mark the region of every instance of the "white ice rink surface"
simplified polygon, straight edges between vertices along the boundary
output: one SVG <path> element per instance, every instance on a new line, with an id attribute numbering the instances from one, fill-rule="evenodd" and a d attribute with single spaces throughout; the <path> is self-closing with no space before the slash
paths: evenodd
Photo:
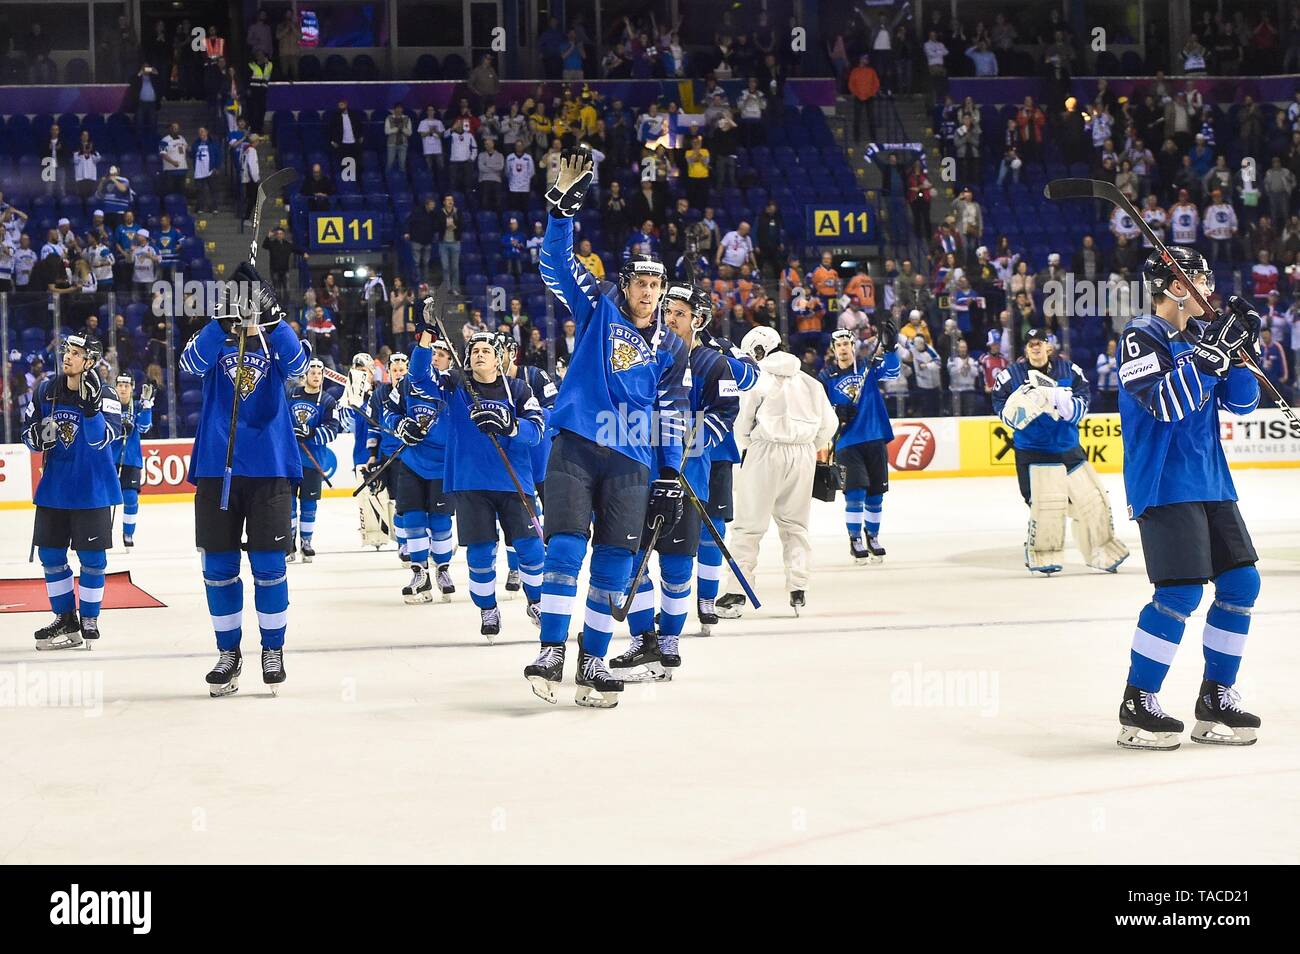
<path id="1" fill-rule="evenodd" d="M 1134 556 L 1115 578 L 1072 565 L 1056 579 L 1031 579 L 1019 563 L 1025 512 L 1011 479 L 898 480 L 886 499 L 883 567 L 850 565 L 838 505 L 815 504 L 817 564 L 802 618 L 788 608 L 774 529 L 765 544 L 757 583 L 765 608 L 720 625 L 718 636 L 683 640 L 684 668 L 672 684 L 631 685 L 614 711 L 578 709 L 568 684 L 557 708 L 535 699 L 521 674 L 538 645 L 521 599 L 502 603 L 505 628 L 493 647 L 480 636 L 461 551 L 452 567 L 458 591 L 451 604 L 404 606 L 398 592 L 407 578 L 392 552 L 359 551 L 351 500 L 323 500 L 313 565 L 292 565 L 286 684 L 274 699 L 261 684 L 251 582 L 246 587 L 244 688 L 233 698 L 210 700 L 202 678 L 215 658 L 187 504 L 144 505 L 134 552 L 113 551 L 109 561 L 169 608 L 105 612 L 97 650 L 34 653 L 30 636 L 47 614 L 0 614 L 0 675 L 102 674 L 103 712 L 30 705 L 0 708 L 0 864 L 71 862 L 1035 862 L 1294 862 L 1300 851 L 1300 512 L 1300 470 L 1237 472 L 1243 510 L 1260 553 L 1263 584 L 1238 688 L 1263 721 L 1259 744 L 1241 749 L 1190 744 L 1170 753 L 1121 751 L 1114 740 L 1135 617 L 1149 596 L 1134 524 L 1119 521 Z M 1160 699 L 1189 728 L 1202 664 L 1200 637 L 1208 596 L 1192 621 Z M 0 511 L 0 577 L 29 576 L 30 511 Z M 1118 512 L 1124 500 L 1119 477 L 1105 477 Z"/>

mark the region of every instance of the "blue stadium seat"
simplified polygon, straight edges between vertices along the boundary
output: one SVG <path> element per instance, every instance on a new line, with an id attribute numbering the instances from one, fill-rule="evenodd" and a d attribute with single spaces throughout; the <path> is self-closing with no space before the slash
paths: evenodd
<path id="1" fill-rule="evenodd" d="M 414 68 L 414 79 L 427 81 L 438 80 L 442 78 L 442 73 L 440 65 L 435 57 L 430 54 L 423 54 L 417 58 Z"/>
<path id="2" fill-rule="evenodd" d="M 319 59 L 313 55 L 305 55 L 300 57 L 299 64 L 299 79 L 304 82 L 320 81 L 322 78 L 322 71 Z"/>

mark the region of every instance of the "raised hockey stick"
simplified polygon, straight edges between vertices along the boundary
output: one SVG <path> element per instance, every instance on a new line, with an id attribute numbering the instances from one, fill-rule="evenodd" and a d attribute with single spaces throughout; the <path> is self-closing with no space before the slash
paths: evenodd
<path id="1" fill-rule="evenodd" d="M 308 446 L 303 440 L 298 440 L 298 444 L 314 467 L 320 472 L 327 487 L 334 488 L 332 483 Z"/>
<path id="2" fill-rule="evenodd" d="M 1124 210 L 1181 282 L 1206 315 L 1218 314 L 1188 277 L 1177 261 L 1173 258 L 1164 242 L 1143 218 L 1134 205 L 1113 183 L 1085 178 L 1070 178 L 1050 181 L 1045 187 L 1044 193 L 1047 198 L 1054 200 L 1070 198 L 1094 198 L 1106 201 Z M 1251 371 L 1274 405 L 1281 410 L 1294 427 L 1300 427 L 1300 419 L 1246 351 L 1242 349 L 1236 352 L 1236 356 L 1244 367 Z M 1179 333 L 1184 342 L 1195 343 L 1185 330 Z"/>
<path id="3" fill-rule="evenodd" d="M 525 493 L 515 470 L 495 434 L 488 434 L 490 439 L 521 501 L 539 540 L 545 547 L 545 539 L 541 524 L 534 510 L 530 496 Z M 430 296 L 424 303 L 424 318 L 426 325 L 431 325 L 442 340 L 450 342 L 440 312 L 440 298 Z M 479 402 L 479 396 L 473 384 L 472 372 L 462 364 L 458 355 L 451 348 L 451 356 L 453 364 L 462 370 L 464 385 L 475 403 Z"/>
<path id="4" fill-rule="evenodd" d="M 222 512 L 228 509 L 239 408 L 240 404 L 239 385 L 243 370 L 249 328 L 241 323 L 238 329 L 239 341 L 235 376 L 233 382 L 231 420 L 228 436 L 220 506 Z M 252 219 L 252 237 L 249 250 L 248 261 L 250 266 L 256 266 L 261 223 L 268 198 L 279 195 L 282 190 L 296 178 L 297 174 L 293 168 L 284 168 L 263 179 L 258 185 Z"/>

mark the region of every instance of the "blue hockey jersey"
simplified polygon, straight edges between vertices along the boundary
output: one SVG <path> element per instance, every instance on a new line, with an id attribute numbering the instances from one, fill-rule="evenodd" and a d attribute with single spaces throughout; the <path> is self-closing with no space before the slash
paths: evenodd
<path id="1" fill-rule="evenodd" d="M 375 387 L 369 400 L 366 410 L 371 419 L 388 430 L 382 430 L 371 427 L 367 437 L 368 456 L 377 456 L 384 459 L 390 458 L 403 443 L 391 433 L 392 428 L 387 416 L 393 412 L 388 405 L 393 387 L 392 383 L 382 383 Z"/>
<path id="2" fill-rule="evenodd" d="M 1059 387 L 1071 388 L 1073 412 L 1070 416 L 1057 419 L 1046 413 L 1039 415 L 1026 426 L 1014 431 L 1014 446 L 1018 449 L 1063 453 L 1079 446 L 1079 423 L 1088 412 L 1091 394 L 1089 384 L 1082 370 L 1063 357 L 1057 356 L 1051 359 L 1046 369 L 1036 369 L 1054 379 Z M 1029 381 L 1030 368 L 1026 359 L 1021 358 L 998 373 L 992 402 L 995 414 L 1002 417 L 1004 407 L 1011 394 Z M 1011 427 L 1011 422 L 1003 418 L 1004 423 Z"/>
<path id="3" fill-rule="evenodd" d="M 315 429 L 307 440 L 294 435 L 299 449 L 301 467 L 305 470 L 316 469 L 303 445 L 307 447 L 319 462 L 321 458 L 320 450 L 328 446 L 338 433 L 335 398 L 322 390 L 314 394 L 308 392 L 303 385 L 291 389 L 288 396 L 290 415 L 295 424 L 307 423 Z"/>
<path id="4" fill-rule="evenodd" d="M 556 402 L 551 422 L 558 431 L 570 431 L 650 467 L 657 462 L 679 471 L 689 404 L 683 380 L 688 362 L 687 345 L 666 327 L 661 316 L 643 333 L 623 314 L 621 293 L 610 283 L 599 284 L 573 255 L 573 219 L 549 215 L 540 257 L 540 271 L 545 285 L 565 303 L 576 325 L 576 336 L 564 387 Z"/>
<path id="5" fill-rule="evenodd" d="M 133 426 L 130 434 L 124 433 L 114 442 L 114 463 L 119 466 L 143 468 L 143 459 L 140 439 L 151 431 L 153 410 L 152 405 L 144 407 L 137 401 L 133 401 L 129 404 L 121 407 L 122 432 L 126 430 L 125 425 L 129 423 Z"/>
<path id="6" fill-rule="evenodd" d="M 25 411 L 25 420 L 28 425 L 52 418 L 56 429 L 56 442 L 44 453 L 42 474 L 35 490 L 34 502 L 37 506 L 61 509 L 93 509 L 121 504 L 122 500 L 112 444 L 120 435 L 120 403 L 113 388 L 106 384 L 102 386 L 102 405 L 100 413 L 88 417 L 73 403 L 76 395 L 66 388 L 64 375 L 58 374 L 41 381 Z M 24 441 L 32 451 L 41 449 L 29 441 L 25 432 Z"/>
<path id="7" fill-rule="evenodd" d="M 900 359 L 893 349 L 883 355 L 877 354 L 865 370 L 852 365 L 843 369 L 833 362 L 829 362 L 818 375 L 833 406 L 852 405 L 856 410 L 840 434 L 835 446 L 836 450 L 874 441 L 891 441 L 894 435 L 880 388 L 880 381 L 896 379 L 900 372 Z"/>
<path id="8" fill-rule="evenodd" d="M 757 362 L 738 348 L 723 339 L 708 338 L 701 343 L 718 351 L 726 357 L 738 392 L 744 392 L 753 388 L 759 380 L 760 372 Z M 739 464 L 741 457 L 734 436 L 734 432 L 728 429 L 726 436 L 710 453 L 710 462 L 721 461 Z"/>
<path id="9" fill-rule="evenodd" d="M 547 464 L 553 438 L 550 420 L 559 391 L 558 383 L 543 369 L 532 366 L 523 366 L 520 370 L 520 374 L 541 406 L 544 422 L 540 440 L 530 450 L 531 467 L 534 481 L 544 481 Z"/>
<path id="10" fill-rule="evenodd" d="M 409 379 L 422 390 L 438 391 L 446 402 L 447 439 L 444 492 L 473 491 L 515 491 L 515 486 L 490 440 L 471 421 L 468 411 L 473 400 L 465 385 L 466 377 L 460 371 L 432 372 L 432 348 L 417 346 L 411 352 Z M 535 491 L 530 453 L 539 440 L 544 427 L 542 407 L 524 380 L 499 376 L 492 384 L 473 383 L 482 403 L 508 404 L 516 416 L 518 431 L 514 436 L 497 438 L 507 456 L 525 493 L 530 495 Z"/>
<path id="11" fill-rule="evenodd" d="M 1159 316 L 1137 316 L 1127 324 L 1119 343 L 1119 406 L 1124 453 L 1124 477 L 1130 519 L 1139 517 L 1148 507 L 1180 502 L 1237 500 L 1237 496 L 1220 440 L 1219 407 L 1238 415 L 1249 414 L 1259 404 L 1260 386 L 1250 370 L 1234 366 L 1223 379 L 1199 372 L 1192 359 L 1193 339 L 1203 330 L 1203 323 L 1193 320 L 1190 335 L 1184 336 Z"/>
<path id="12" fill-rule="evenodd" d="M 449 433 L 449 419 L 446 413 L 447 403 L 441 390 L 427 379 L 423 384 L 413 381 L 409 372 L 397 386 L 388 389 L 384 402 L 382 421 L 389 430 L 396 431 L 399 422 L 405 417 L 413 418 L 426 429 L 426 436 L 421 443 L 407 448 L 402 454 L 401 462 L 420 477 L 427 480 L 444 480 L 446 449 Z M 404 444 L 399 440 L 392 438 L 396 445 L 393 453 Z"/>
<path id="13" fill-rule="evenodd" d="M 728 360 L 720 351 L 697 344 L 691 351 L 686 381 L 688 386 L 692 429 L 695 439 L 686 449 L 683 475 L 702 502 L 708 502 L 711 457 L 731 434 L 739 409 L 739 391 Z"/>
<path id="14" fill-rule="evenodd" d="M 266 337 L 270 354 L 262 350 L 258 335 L 248 339 L 243 368 L 238 370 L 238 347 L 214 320 L 188 341 L 179 361 L 182 372 L 203 378 L 203 402 L 194 442 L 188 478 L 192 484 L 205 477 L 221 477 L 224 473 L 226 449 L 237 377 L 238 381 L 238 417 L 232 473 L 244 477 L 283 477 L 300 481 L 302 469 L 285 391 L 287 380 L 304 374 L 309 357 L 287 322 L 279 322 Z"/>

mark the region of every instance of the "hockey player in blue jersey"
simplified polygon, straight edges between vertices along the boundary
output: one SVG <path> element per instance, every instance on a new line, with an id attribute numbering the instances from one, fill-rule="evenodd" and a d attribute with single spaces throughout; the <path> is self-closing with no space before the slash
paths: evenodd
<path id="1" fill-rule="evenodd" d="M 569 624 L 577 602 L 577 586 L 589 539 L 593 547 L 584 623 L 579 641 L 576 700 L 579 705 L 606 708 L 616 705 L 623 683 L 610 675 L 604 661 L 614 626 L 609 604 L 621 600 L 631 577 L 633 551 L 648 521 L 660 521 L 665 533 L 671 532 L 682 514 L 683 496 L 679 480 L 688 406 L 686 344 L 666 327 L 657 312 L 666 287 L 663 264 L 645 255 L 632 255 L 620 270 L 617 288 L 599 283 L 574 257 L 572 216 L 579 210 L 594 173 L 589 151 L 565 151 L 554 185 L 546 192 L 550 210 L 540 256 L 543 283 L 565 303 L 576 325 L 576 344 L 550 421 L 556 430 L 546 476 L 546 552 L 542 600 L 541 653 L 523 672 L 540 698 L 552 703 L 562 678 Z"/>
<path id="2" fill-rule="evenodd" d="M 1235 685 L 1260 584 L 1256 552 L 1236 503 L 1237 496 L 1220 441 L 1219 409 L 1242 416 L 1256 409 L 1260 385 L 1237 355 L 1256 350 L 1262 319 L 1242 298 L 1230 296 L 1223 314 L 1204 313 L 1183 282 L 1156 251 L 1144 263 L 1143 275 L 1155 312 L 1129 321 L 1119 342 L 1120 413 L 1124 446 L 1124 477 L 1130 516 L 1137 521 L 1153 598 L 1140 612 L 1130 654 L 1130 666 L 1120 713 L 1119 746 L 1132 748 L 1177 749 L 1184 724 L 1163 711 L 1156 697 L 1180 644 L 1187 618 L 1198 608 L 1206 582 L 1214 582 L 1214 597 L 1203 632 L 1204 675 L 1194 708 L 1196 721 L 1191 737 L 1195 742 L 1243 745 L 1254 744 L 1261 719 L 1241 709 Z M 1168 250 L 1204 299 L 1213 292 L 1213 274 L 1203 256 L 1191 249 L 1173 247 Z"/>
<path id="3" fill-rule="evenodd" d="M 611 671 L 627 680 L 672 679 L 673 670 L 681 666 L 679 641 L 688 613 L 695 556 L 700 547 L 702 526 L 699 511 L 690 505 L 672 530 L 661 530 L 655 540 L 652 526 L 645 527 L 636 561 L 637 566 L 653 540 L 658 555 L 660 583 L 658 632 L 655 627 L 655 585 L 648 573 L 644 574 L 633 597 L 627 621 L 632 639 L 628 651 L 610 660 Z M 711 297 L 705 292 L 683 282 L 670 282 L 663 304 L 664 323 L 689 346 L 689 404 L 693 421 L 694 439 L 686 449 L 683 474 L 698 498 L 707 504 L 710 487 L 711 455 L 731 432 L 739 406 L 736 382 L 726 356 L 700 342 L 697 336 L 712 318 Z"/>
<path id="4" fill-rule="evenodd" d="M 708 494 L 706 507 L 710 520 L 721 538 L 725 540 L 728 524 L 734 520 L 734 469 L 741 459 L 733 432 L 729 430 L 721 442 L 711 450 Z M 697 591 L 697 617 L 700 625 L 699 636 L 710 636 L 721 615 L 738 619 L 738 613 L 733 606 L 720 613 L 716 606 L 724 565 L 722 551 L 707 532 L 701 535 L 696 563 Z M 719 352 L 727 359 L 738 393 L 748 391 L 758 383 L 760 374 L 757 362 L 727 339 L 712 337 L 702 330 L 698 336 L 702 344 Z"/>
<path id="5" fill-rule="evenodd" d="M 541 406 L 545 421 L 549 421 L 550 414 L 558 394 L 558 384 L 543 368 L 519 364 L 519 346 L 512 335 L 502 334 L 501 338 L 506 359 L 506 375 L 524 380 Z M 536 497 L 544 503 L 544 483 L 546 467 L 552 441 L 548 427 L 544 425 L 540 440 L 530 448 L 531 469 L 536 490 Z M 519 558 L 513 547 L 508 542 L 506 548 L 508 575 L 505 589 L 509 592 L 517 592 L 520 588 Z M 540 507 L 535 507 L 540 516 Z"/>
<path id="6" fill-rule="evenodd" d="M 268 283 L 246 262 L 233 272 L 236 286 L 253 291 L 240 300 L 233 296 L 219 307 L 212 321 L 188 341 L 179 361 L 182 372 L 203 378 L 203 401 L 187 479 L 195 485 L 195 542 L 201 553 L 207 600 L 219 652 L 218 662 L 205 678 L 213 698 L 236 693 L 242 668 L 241 644 L 244 591 L 240 576 L 241 550 L 246 549 L 254 581 L 254 598 L 261 641 L 263 681 L 274 691 L 285 679 L 283 649 L 289 613 L 286 555 L 293 547 L 291 485 L 303 477 L 285 383 L 306 373 L 309 353 L 293 332 Z M 222 486 L 233 406 L 237 411 L 229 507 L 222 509 Z M 240 367 L 238 335 L 246 335 L 245 359 Z"/>
<path id="7" fill-rule="evenodd" d="M 881 563 L 886 552 L 879 542 L 884 496 L 889 490 L 888 445 L 894 436 L 880 388 L 880 382 L 898 378 L 901 362 L 896 352 L 897 330 L 891 321 L 883 320 L 880 327 L 877 349 L 866 366 L 860 366 L 856 352 L 856 341 L 851 331 L 839 330 L 832 334 L 832 359 L 820 373 L 819 378 L 841 423 L 840 433 L 835 443 L 835 461 L 845 468 L 845 512 L 851 555 L 857 563 Z"/>
<path id="8" fill-rule="evenodd" d="M 527 616 L 539 626 L 544 548 L 514 483 L 492 441 L 493 436 L 505 454 L 524 493 L 531 499 L 534 491 L 530 455 L 545 426 L 541 406 L 524 380 L 502 374 L 506 356 L 499 337 L 493 332 L 478 332 L 467 341 L 463 363 L 468 370 L 433 371 L 432 336 L 425 330 L 412 354 L 410 382 L 423 391 L 440 393 L 446 403 L 447 439 L 444 491 L 455 498 L 457 538 L 466 551 L 471 599 L 481 612 L 481 632 L 491 643 L 502 628 L 495 590 L 498 523 L 507 543 L 519 553 L 522 582 L 528 603 Z"/>
<path id="9" fill-rule="evenodd" d="M 371 430 L 366 443 L 370 457 L 362 472 L 363 479 L 370 480 L 369 475 L 383 471 L 379 479 L 379 487 L 395 505 L 396 501 L 395 465 L 384 468 L 385 463 L 403 444 L 393 430 L 395 405 L 390 400 L 393 389 L 399 387 L 408 370 L 409 364 L 408 356 L 400 351 L 389 355 L 388 364 L 389 381 L 379 383 L 371 393 L 366 409 L 370 419 L 384 426 L 383 430 Z M 403 564 L 410 564 L 409 548 L 403 515 L 396 512 L 393 519 L 398 548 L 399 561 Z"/>
<path id="10" fill-rule="evenodd" d="M 298 538 L 303 563 L 311 563 L 315 555 L 313 540 L 315 520 L 325 475 L 317 466 L 329 444 L 337 435 L 336 399 L 324 390 L 324 362 L 314 358 L 309 361 L 303 383 L 289 388 L 288 399 L 302 470 L 302 479 L 291 485 L 291 532 Z M 295 555 L 292 545 L 286 561 L 293 562 Z"/>
<path id="11" fill-rule="evenodd" d="M 98 619 L 103 596 L 106 553 L 112 542 L 111 509 L 123 501 L 111 446 L 120 434 L 120 404 L 113 389 L 101 381 L 94 368 L 102 353 L 98 340 L 72 334 L 64 345 L 61 374 L 51 375 L 39 383 L 25 411 L 24 443 L 33 451 L 43 453 L 42 473 L 33 498 L 36 506 L 33 543 L 37 548 L 55 621 L 35 632 L 35 649 L 52 650 L 89 646 L 99 638 Z M 68 555 L 69 548 L 76 550 L 81 571 L 79 584 L 80 618 Z"/>
<path id="12" fill-rule="evenodd" d="M 415 382 L 409 373 L 388 391 L 383 403 L 383 422 L 406 447 L 400 459 L 388 469 L 394 471 L 393 490 L 397 511 L 407 542 L 412 578 L 402 591 L 403 600 L 412 605 L 432 601 L 435 582 L 442 602 L 448 602 L 455 591 L 449 566 L 454 550 L 452 539 L 453 500 L 445 491 L 444 480 L 449 419 L 446 415 L 446 400 L 440 389 L 428 382 Z M 449 344 L 440 341 L 433 344 L 432 364 L 441 372 L 451 367 Z M 430 558 L 436 573 L 429 574 Z"/>
<path id="13" fill-rule="evenodd" d="M 115 444 L 115 456 L 123 502 L 123 518 L 122 522 L 123 544 L 128 550 L 133 547 L 139 509 L 139 496 L 142 480 L 143 458 L 140 439 L 151 430 L 155 391 L 155 386 L 148 382 L 142 385 L 138 402 L 134 396 L 134 378 L 128 374 L 120 374 L 116 380 L 116 392 L 121 408 L 121 436 Z"/>
<path id="14" fill-rule="evenodd" d="M 1113 573 L 1129 555 L 1129 549 L 1115 537 L 1108 494 L 1079 441 L 1079 423 L 1088 412 L 1091 389 L 1081 369 L 1063 357 L 1053 356 L 1045 329 L 1032 329 L 1027 336 L 1024 357 L 998 373 L 993 398 L 993 410 L 1014 433 L 1015 460 L 1021 493 L 1030 510 L 1024 563 L 1031 572 L 1048 575 L 1062 570 L 1067 516 L 1072 517 L 1075 540 L 1087 566 Z"/>

